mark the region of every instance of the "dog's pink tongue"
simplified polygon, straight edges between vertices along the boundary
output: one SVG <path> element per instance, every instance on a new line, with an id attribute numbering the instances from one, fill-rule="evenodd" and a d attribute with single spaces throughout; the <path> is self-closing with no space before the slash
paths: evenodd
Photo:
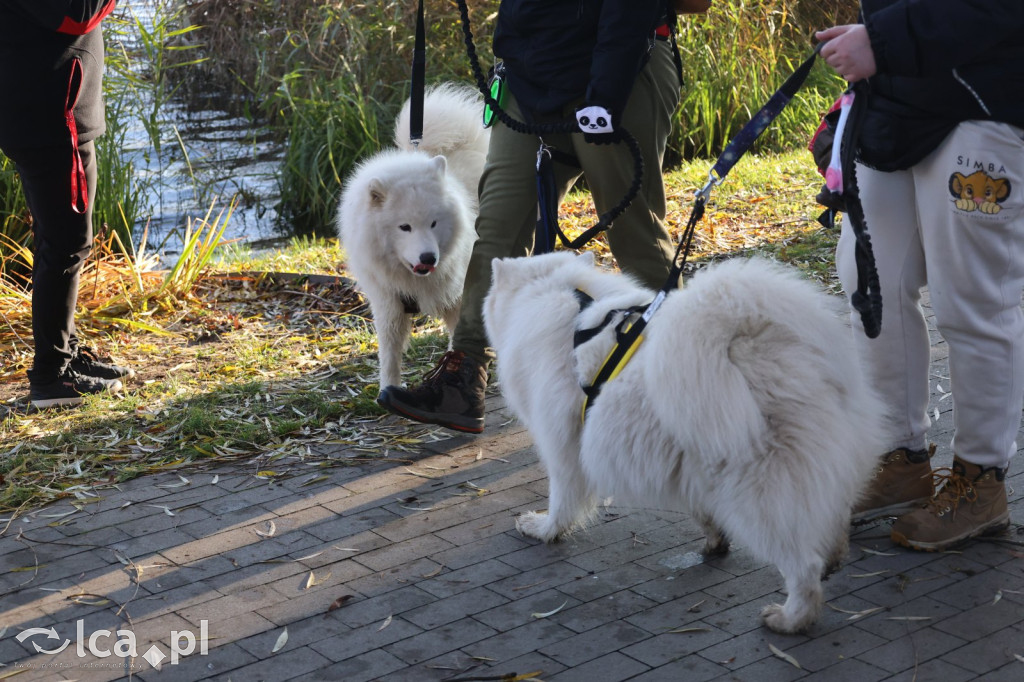
<path id="1" fill-rule="evenodd" d="M 423 264 L 418 264 L 412 269 L 418 274 L 429 274 L 434 271 L 435 267 Z"/>

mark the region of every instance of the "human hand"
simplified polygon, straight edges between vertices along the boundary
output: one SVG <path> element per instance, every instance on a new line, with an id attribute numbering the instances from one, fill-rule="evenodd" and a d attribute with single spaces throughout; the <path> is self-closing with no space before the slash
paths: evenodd
<path id="1" fill-rule="evenodd" d="M 833 27 L 816 33 L 815 37 L 820 41 L 827 41 L 821 50 L 820 55 L 842 78 L 852 83 L 871 77 L 878 71 L 874 53 L 864 24 L 853 24 Z"/>
<path id="2" fill-rule="evenodd" d="M 577 108 L 576 117 L 579 128 L 584 134 L 584 138 L 588 143 L 597 144 L 610 144 L 619 140 L 620 135 L 614 130 L 611 113 L 604 107 L 594 105 Z"/>

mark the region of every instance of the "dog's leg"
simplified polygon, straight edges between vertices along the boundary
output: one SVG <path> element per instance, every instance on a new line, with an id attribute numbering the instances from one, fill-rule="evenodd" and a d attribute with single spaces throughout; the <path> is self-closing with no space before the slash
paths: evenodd
<path id="1" fill-rule="evenodd" d="M 797 633 L 807 628 L 817 619 L 823 602 L 821 579 L 824 563 L 818 556 L 800 558 L 795 552 L 784 557 L 780 555 L 776 563 L 784 578 L 788 596 L 784 604 L 770 604 L 762 610 L 762 618 L 766 626 L 773 631 L 786 634 Z"/>
<path id="2" fill-rule="evenodd" d="M 454 332 L 460 317 L 460 306 L 458 305 L 450 309 L 443 311 L 441 316 L 448 332 L 449 341 L 448 344 L 448 350 L 452 350 L 452 344 Z"/>
<path id="3" fill-rule="evenodd" d="M 412 316 L 406 313 L 398 298 L 375 302 L 371 298 L 371 305 L 378 341 L 378 349 L 380 389 L 391 385 L 402 386 L 401 367 L 402 356 L 411 332 Z"/>
<path id="4" fill-rule="evenodd" d="M 696 514 L 696 520 L 704 531 L 706 539 L 705 544 L 701 551 L 704 556 L 715 556 L 727 554 L 729 550 L 729 540 L 722 529 L 718 526 L 710 516 L 705 514 Z"/>
<path id="5" fill-rule="evenodd" d="M 566 429 L 563 424 L 560 435 L 557 428 L 554 433 L 559 435 L 542 442 L 538 438 L 535 442 L 541 460 L 545 466 L 549 480 L 549 499 L 547 512 L 527 512 L 519 516 L 516 522 L 517 529 L 524 535 L 550 542 L 584 524 L 595 514 L 597 498 L 589 488 L 580 461 L 579 437 L 564 437 Z"/>

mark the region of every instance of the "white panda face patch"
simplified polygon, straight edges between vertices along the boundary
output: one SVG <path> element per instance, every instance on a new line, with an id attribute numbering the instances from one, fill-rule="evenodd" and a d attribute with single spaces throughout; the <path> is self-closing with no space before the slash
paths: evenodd
<path id="1" fill-rule="evenodd" d="M 577 110 L 576 115 L 577 121 L 580 128 L 583 132 L 599 134 L 613 132 L 613 128 L 610 114 L 604 107 L 596 106 L 589 106 Z"/>

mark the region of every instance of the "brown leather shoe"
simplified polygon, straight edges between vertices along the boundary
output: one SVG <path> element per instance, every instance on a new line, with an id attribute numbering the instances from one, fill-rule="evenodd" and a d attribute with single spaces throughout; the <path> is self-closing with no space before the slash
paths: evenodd
<path id="1" fill-rule="evenodd" d="M 954 457 L 952 469 L 938 469 L 934 475 L 941 485 L 926 506 L 900 517 L 893 525 L 891 535 L 893 542 L 913 549 L 929 551 L 942 551 L 973 537 L 1002 533 L 1009 525 L 1009 515 L 1005 482 L 1006 469 L 984 468 Z"/>
<path id="2" fill-rule="evenodd" d="M 384 387 L 377 399 L 378 404 L 394 413 L 422 423 L 429 423 L 464 432 L 479 433 L 483 431 L 484 425 L 485 391 L 487 383 L 486 367 L 461 351 L 452 350 L 445 353 L 435 368 L 425 375 L 424 380 L 419 385 L 406 388 L 395 386 Z"/>
<path id="3" fill-rule="evenodd" d="M 932 473 L 930 462 L 936 448 L 933 443 L 925 450 L 896 449 L 884 455 L 859 503 L 855 505 L 851 515 L 851 522 L 855 524 L 864 523 L 883 516 L 898 516 L 919 507 L 929 500 L 933 494 Z"/>

